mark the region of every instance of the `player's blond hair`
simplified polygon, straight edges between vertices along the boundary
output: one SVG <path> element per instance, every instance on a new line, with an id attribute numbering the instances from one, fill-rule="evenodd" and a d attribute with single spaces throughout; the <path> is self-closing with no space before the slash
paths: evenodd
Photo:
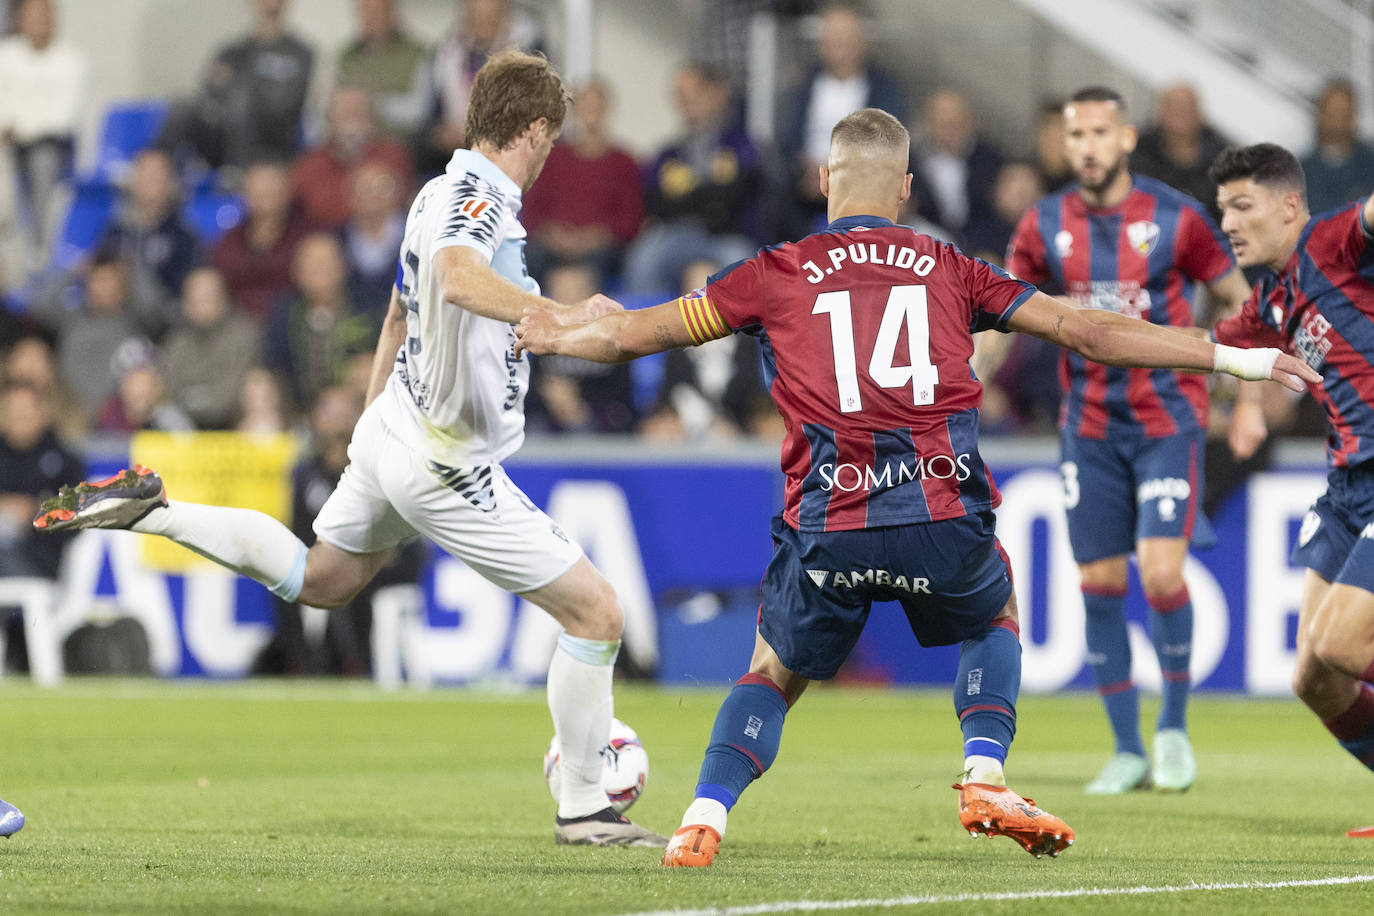
<path id="1" fill-rule="evenodd" d="M 535 121 L 545 117 L 551 130 L 561 129 L 571 98 L 558 73 L 545 57 L 510 49 L 494 54 L 478 71 L 471 92 L 465 127 L 466 141 L 471 148 L 483 142 L 497 149 L 505 149 L 515 142 Z"/>
<path id="2" fill-rule="evenodd" d="M 888 181 L 890 171 L 900 176 L 906 172 L 910 149 L 910 134 L 897 118 L 879 109 L 867 108 L 855 112 L 840 120 L 832 130 L 828 166 L 832 174 L 847 173 L 846 178 L 851 181 Z"/>

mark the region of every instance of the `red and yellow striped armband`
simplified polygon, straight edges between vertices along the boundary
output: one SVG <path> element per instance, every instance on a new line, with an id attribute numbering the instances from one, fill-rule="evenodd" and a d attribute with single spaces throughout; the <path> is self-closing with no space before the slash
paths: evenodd
<path id="1" fill-rule="evenodd" d="M 711 340 L 727 337 L 731 332 L 716 309 L 703 292 L 698 290 L 680 297 L 677 301 L 684 324 L 692 338 L 694 345 L 699 345 Z"/>

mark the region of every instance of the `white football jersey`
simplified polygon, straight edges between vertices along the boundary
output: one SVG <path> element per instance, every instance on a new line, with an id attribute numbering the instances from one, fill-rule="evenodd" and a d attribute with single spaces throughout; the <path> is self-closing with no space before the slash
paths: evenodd
<path id="1" fill-rule="evenodd" d="M 487 158 L 472 150 L 457 150 L 443 174 L 429 181 L 415 198 L 407 218 L 397 278 L 400 300 L 406 311 L 407 336 L 384 394 L 383 418 L 389 428 L 422 455 L 444 466 L 459 467 L 500 461 L 518 449 L 524 438 L 524 402 L 529 380 L 529 359 L 514 356 L 515 335 L 512 325 L 467 311 L 445 300 L 434 270 L 433 258 L 440 249 L 461 244 L 478 250 L 500 275 L 537 295 L 539 287 L 526 271 L 523 251 L 526 234 L 517 217 L 522 200 L 519 186 Z"/>

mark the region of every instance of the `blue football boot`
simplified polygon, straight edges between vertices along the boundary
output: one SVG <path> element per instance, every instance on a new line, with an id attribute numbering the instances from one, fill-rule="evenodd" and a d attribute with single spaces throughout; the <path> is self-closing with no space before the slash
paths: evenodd
<path id="1" fill-rule="evenodd" d="M 10 837 L 25 826 L 25 818 L 22 812 L 14 806 L 0 799 L 0 837 Z"/>

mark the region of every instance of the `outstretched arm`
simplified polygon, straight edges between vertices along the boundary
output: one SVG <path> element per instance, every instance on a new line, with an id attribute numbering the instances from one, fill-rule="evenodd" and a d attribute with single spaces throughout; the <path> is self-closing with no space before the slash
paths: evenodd
<path id="1" fill-rule="evenodd" d="M 1007 326 L 1073 350 L 1093 361 L 1114 366 L 1226 372 L 1246 380 L 1272 379 L 1296 391 L 1305 390 L 1305 383 L 1320 383 L 1320 377 L 1304 362 L 1275 349 L 1249 350 L 1211 343 L 1200 328 L 1190 333 L 1095 309 L 1081 309 L 1037 292 L 1011 315 Z"/>
<path id="2" fill-rule="evenodd" d="M 546 310 L 530 310 L 517 325 L 517 352 L 526 350 L 537 355 L 556 353 L 602 363 L 618 363 L 666 350 L 705 342 L 687 326 L 679 299 L 640 310 L 615 312 L 584 325 L 566 325 Z M 729 331 L 714 334 L 706 339 L 723 336 Z"/>
<path id="3" fill-rule="evenodd" d="M 587 321 L 622 308 L 619 304 L 603 295 L 597 294 L 579 303 L 565 304 L 531 293 L 507 279 L 491 267 L 480 251 L 465 245 L 453 245 L 439 250 L 434 256 L 434 269 L 446 301 L 476 314 L 515 324 L 528 310 L 546 310 L 556 314 L 565 322 Z"/>

